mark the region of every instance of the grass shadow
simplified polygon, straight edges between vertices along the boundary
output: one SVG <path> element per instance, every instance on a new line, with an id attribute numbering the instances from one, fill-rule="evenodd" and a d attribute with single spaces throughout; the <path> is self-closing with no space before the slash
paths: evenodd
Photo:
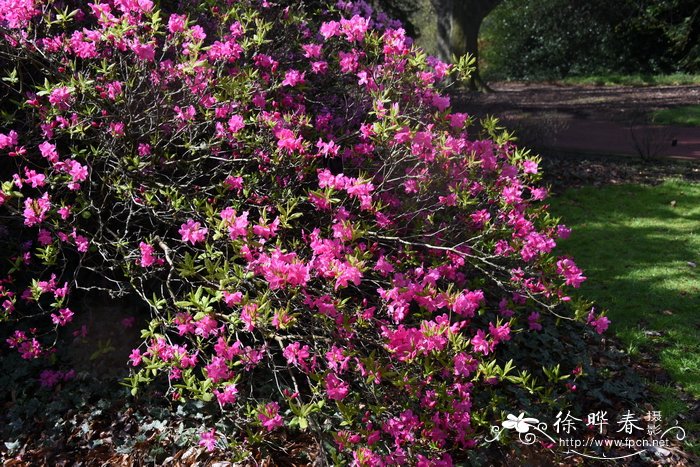
<path id="1" fill-rule="evenodd" d="M 613 323 L 611 329 L 619 335 L 631 351 L 642 348 L 655 354 L 674 380 L 696 397 L 700 396 L 700 275 L 700 184 L 675 181 L 656 186 L 628 185 L 583 188 L 567 191 L 552 201 L 552 211 L 574 230 L 570 239 L 560 243 L 559 254 L 571 254 L 589 277 L 581 288 L 581 294 L 607 309 Z"/>

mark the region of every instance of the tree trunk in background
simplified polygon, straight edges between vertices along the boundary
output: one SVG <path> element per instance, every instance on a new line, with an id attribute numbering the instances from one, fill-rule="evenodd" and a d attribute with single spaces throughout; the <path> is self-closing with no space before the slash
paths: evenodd
<path id="1" fill-rule="evenodd" d="M 438 52 L 441 59 L 451 63 L 453 55 L 458 58 L 468 52 L 475 57 L 477 67 L 468 84 L 469 88 L 473 90 L 481 89 L 488 90 L 488 86 L 482 81 L 479 74 L 478 61 L 479 56 L 478 49 L 478 39 L 480 27 L 484 19 L 502 0 L 430 0 L 437 14 L 438 46 Z"/>
<path id="2" fill-rule="evenodd" d="M 453 53 L 451 37 L 452 23 L 452 12 L 454 0 L 430 0 L 436 14 L 437 34 L 436 41 L 437 45 L 436 56 L 446 63 L 451 63 Z"/>

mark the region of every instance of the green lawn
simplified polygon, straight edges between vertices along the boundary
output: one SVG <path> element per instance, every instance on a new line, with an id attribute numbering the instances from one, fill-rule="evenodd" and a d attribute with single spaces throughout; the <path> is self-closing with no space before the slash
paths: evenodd
<path id="1" fill-rule="evenodd" d="M 552 200 L 552 211 L 574 230 L 570 238 L 559 245 L 559 253 L 571 254 L 588 277 L 580 291 L 584 297 L 595 301 L 608 310 L 612 323 L 610 329 L 618 335 L 632 353 L 642 349 L 656 356 L 674 380 L 695 397 L 700 397 L 700 184 L 676 181 L 669 181 L 657 186 L 626 185 L 572 189 Z"/>
<path id="2" fill-rule="evenodd" d="M 689 85 L 695 85 L 700 84 L 700 75 L 693 74 L 675 73 L 677 74 L 660 75 L 638 74 L 613 74 L 567 77 L 560 81 L 564 84 L 575 85 L 587 85 L 606 86 L 613 85 L 636 86 L 641 86 L 662 85 L 666 86 Z"/>
<path id="3" fill-rule="evenodd" d="M 687 106 L 682 106 L 658 111 L 653 114 L 653 121 L 658 124 L 667 125 L 694 126 L 700 126 L 700 105 L 691 105 Z"/>

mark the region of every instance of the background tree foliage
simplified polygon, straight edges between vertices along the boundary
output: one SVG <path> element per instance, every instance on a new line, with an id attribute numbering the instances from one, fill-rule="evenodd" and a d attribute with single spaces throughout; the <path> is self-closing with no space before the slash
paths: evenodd
<path id="1" fill-rule="evenodd" d="M 402 21 L 407 32 L 429 53 L 447 61 L 468 53 L 480 58 L 489 79 L 554 79 L 569 76 L 606 73 L 666 73 L 680 71 L 694 73 L 700 71 L 700 4 L 695 0 L 621 0 L 613 2 L 601 0 L 407 0 L 375 0 L 375 5 Z M 474 88 L 479 82 L 478 72 L 470 84 Z"/>
<path id="2" fill-rule="evenodd" d="M 482 57 L 490 78 L 545 79 L 587 74 L 618 72 L 623 73 L 640 73 L 697 72 L 700 68 L 700 48 L 698 41 L 700 26 L 700 4 L 693 0 L 624 0 L 613 2 L 594 0 L 583 2 L 572 0 L 506 0 L 485 20 L 481 37 Z"/>

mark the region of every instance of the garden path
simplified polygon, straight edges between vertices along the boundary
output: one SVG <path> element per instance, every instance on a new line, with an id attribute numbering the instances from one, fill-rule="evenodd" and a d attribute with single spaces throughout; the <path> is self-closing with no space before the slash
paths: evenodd
<path id="1" fill-rule="evenodd" d="M 513 129 L 525 146 L 558 150 L 566 152 L 636 156 L 647 158 L 662 157 L 700 161 L 700 127 L 666 126 L 649 124 L 651 112 L 677 106 L 700 104 L 700 86 L 651 86 L 637 87 L 615 86 L 567 86 L 544 83 L 493 83 L 494 93 L 480 93 L 458 92 L 453 94 L 455 108 L 480 116 L 491 114 L 499 117 L 507 128 Z"/>

